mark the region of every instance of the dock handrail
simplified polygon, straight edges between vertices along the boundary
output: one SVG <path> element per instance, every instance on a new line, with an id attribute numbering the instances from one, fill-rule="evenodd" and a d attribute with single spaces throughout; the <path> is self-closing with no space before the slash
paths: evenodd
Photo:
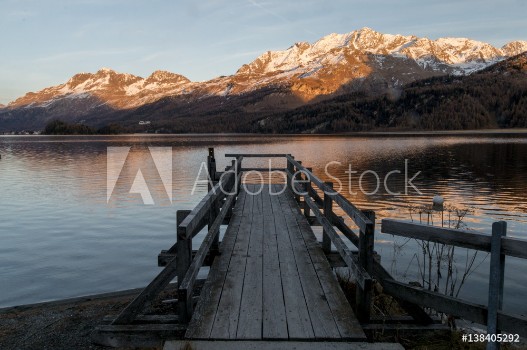
<path id="1" fill-rule="evenodd" d="M 177 228 L 178 236 L 185 239 L 193 237 L 203 228 L 207 220 L 206 214 L 207 215 L 213 203 L 225 197 L 226 195 L 225 190 L 228 184 L 232 179 L 234 175 L 232 171 L 241 166 L 242 157 L 237 157 L 236 163 L 227 168 L 227 170 L 219 180 L 212 188 L 193 209 L 181 223 Z"/>
<path id="2" fill-rule="evenodd" d="M 214 241 L 219 234 L 219 229 L 227 213 L 232 206 L 236 197 L 237 193 L 235 192 L 228 195 L 226 200 L 223 204 L 216 218 L 215 218 L 191 263 L 184 276 L 178 286 L 178 303 L 180 322 L 187 323 L 193 312 L 193 294 L 195 282 L 199 271 L 206 257 L 209 252 Z M 241 176 L 240 172 L 231 186 L 239 183 Z"/>
<path id="3" fill-rule="evenodd" d="M 360 230 L 366 230 L 368 225 L 372 225 L 372 221 L 360 210 L 347 199 L 313 174 L 310 170 L 303 166 L 290 155 L 285 156 L 289 163 L 296 168 L 295 172 L 301 172 L 307 176 L 308 180 L 316 184 L 324 193 L 329 195 L 354 222 L 358 226 Z"/>
<path id="4" fill-rule="evenodd" d="M 381 229 L 382 232 L 400 236 L 445 244 L 482 251 L 491 252 L 492 242 L 492 236 L 465 230 L 440 227 L 423 224 L 407 222 L 389 219 L 383 219 Z M 502 254 L 515 257 L 527 259 L 527 241 L 515 238 L 505 236 L 501 238 L 501 244 Z"/>
<path id="5" fill-rule="evenodd" d="M 487 252 L 491 253 L 489 282 L 488 305 L 486 306 L 472 303 L 456 298 L 402 283 L 393 279 L 384 279 L 383 284 L 384 290 L 388 293 L 410 302 L 425 306 L 478 323 L 487 325 L 487 334 L 491 335 L 504 331 L 518 334 L 522 336 L 527 336 L 527 317 L 513 314 L 502 311 L 505 256 L 527 259 L 527 240 L 523 240 L 506 236 L 506 221 L 493 222 L 491 235 L 456 229 L 433 226 L 390 219 L 383 219 L 381 229 L 383 233 L 416 239 L 434 242 Z M 488 349 L 495 349 L 496 343 L 489 342 Z"/>
<path id="6" fill-rule="evenodd" d="M 269 169 L 255 168 L 247 168 L 241 170 L 272 171 L 285 171 L 288 180 L 287 184 L 289 188 L 295 195 L 298 202 L 302 196 L 304 203 L 304 215 L 309 217 L 309 211 L 312 211 L 316 219 L 324 229 L 322 247 L 325 252 L 329 253 L 333 242 L 342 259 L 355 276 L 358 284 L 356 291 L 356 298 L 357 316 L 361 321 L 366 322 L 370 319 L 374 265 L 374 254 L 373 250 L 375 214 L 370 211 L 362 212 L 347 199 L 332 188 L 332 184 L 324 182 L 313 174 L 311 170 L 305 167 L 290 154 L 258 154 L 226 154 L 225 157 L 263 158 L 285 158 L 287 162 L 286 169 L 278 168 Z M 345 224 L 344 220 L 336 216 L 333 212 L 333 201 L 355 222 L 359 229 L 359 234 L 355 233 Z M 358 257 L 353 254 L 333 227 L 337 227 L 358 249 Z M 323 199 L 314 189 L 312 184 L 316 185 L 324 194 Z M 323 212 L 319 209 L 318 205 L 323 206 Z M 303 189 L 301 184 L 306 185 Z"/>
<path id="7" fill-rule="evenodd" d="M 308 208 L 312 211 L 320 224 L 324 227 L 322 247 L 327 254 L 331 251 L 331 242 L 335 245 L 339 254 L 353 273 L 357 281 L 356 298 L 357 317 L 362 323 L 370 320 L 374 266 L 374 253 L 373 249 L 374 241 L 375 213 L 370 211 L 364 212 L 355 207 L 349 200 L 333 189 L 332 182 L 324 182 L 313 174 L 311 170 L 305 167 L 291 155 L 287 155 L 287 174 L 289 187 L 298 197 L 302 197 L 305 204 L 304 215 L 309 216 Z M 337 204 L 352 220 L 359 227 L 359 234 L 352 231 L 333 211 L 333 203 Z M 358 249 L 358 257 L 354 256 L 343 241 L 340 235 L 335 231 L 334 226 L 338 228 Z M 323 193 L 322 199 L 312 186 L 314 183 Z M 318 208 L 316 203 L 322 204 L 323 212 Z M 297 186 L 304 183 L 304 186 Z"/>
<path id="8" fill-rule="evenodd" d="M 233 194 L 228 195 L 227 191 L 232 191 L 234 186 L 240 184 L 237 180 L 241 175 L 241 162 L 243 157 L 237 157 L 212 187 L 207 194 L 192 211 L 182 219 L 177 228 L 177 242 L 167 253 L 176 253 L 162 270 L 150 283 L 117 317 L 111 324 L 116 325 L 123 325 L 132 323 L 144 307 L 166 287 L 174 277 L 178 276 L 178 290 L 181 285 L 183 290 L 178 291 L 178 295 L 185 295 L 182 299 L 178 300 L 180 312 L 184 311 L 179 316 L 182 323 L 188 321 L 188 311 L 192 312 L 192 292 L 197 274 L 208 251 L 219 234 L 219 228 L 236 197 L 237 187 Z M 206 244 L 202 243 L 202 247 L 194 259 L 195 263 L 189 272 L 192 260 L 192 238 L 208 223 L 209 227 Z M 217 214 L 216 209 L 220 201 L 229 196 Z M 185 285 L 181 283 L 187 278 Z"/>

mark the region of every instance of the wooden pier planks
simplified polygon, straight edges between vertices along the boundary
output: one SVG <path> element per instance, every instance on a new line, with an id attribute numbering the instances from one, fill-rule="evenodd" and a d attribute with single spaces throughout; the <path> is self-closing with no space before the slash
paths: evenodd
<path id="1" fill-rule="evenodd" d="M 279 192 L 282 187 L 278 185 L 266 186 L 259 193 L 260 185 L 247 185 L 246 191 L 243 186 L 221 249 L 221 254 L 214 263 L 185 336 L 192 339 L 249 339 L 253 340 L 272 339 L 366 339 L 364 334 L 335 277 L 307 221 L 301 214 L 291 194 L 287 192 L 277 195 L 270 195 L 269 191 Z"/>

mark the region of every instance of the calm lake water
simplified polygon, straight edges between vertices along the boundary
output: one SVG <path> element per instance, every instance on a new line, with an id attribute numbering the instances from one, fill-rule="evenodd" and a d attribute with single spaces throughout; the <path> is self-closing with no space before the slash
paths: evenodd
<path id="1" fill-rule="evenodd" d="M 479 135 L 405 136 L 267 136 L 197 135 L 69 137 L 29 136 L 24 137 L 0 136 L 0 307 L 145 286 L 159 271 L 156 254 L 175 243 L 177 209 L 192 209 L 206 191 L 206 183 L 194 184 L 209 147 L 215 147 L 218 169 L 223 169 L 230 161 L 222 156 L 226 153 L 291 153 L 323 179 L 335 182 L 335 187 L 361 209 L 374 209 L 377 216 L 376 250 L 381 254 L 383 265 L 402 280 L 419 281 L 419 249 L 416 242 L 379 233 L 381 218 L 419 219 L 419 214 L 410 215 L 408 205 L 430 204 L 434 194 L 439 193 L 445 198 L 445 203 L 460 208 L 470 207 L 474 209 L 463 221 L 469 229 L 489 233 L 493 221 L 504 220 L 508 222 L 508 235 L 527 239 L 527 134 L 483 134 Z M 158 173 L 142 172 L 153 195 L 155 205 L 144 205 L 140 195 L 128 193 L 136 173 L 134 166 L 150 161 L 148 147 L 172 147 L 172 202 L 168 199 Z M 506 310 L 527 315 L 526 261 L 507 257 L 504 304 Z M 475 302 L 486 303 L 489 256 L 481 252 L 475 259 L 474 268 L 459 296 Z M 107 202 L 107 147 L 132 147 L 109 202 Z M 460 277 L 467 258 L 466 249 L 458 249 L 455 266 Z M 409 178 L 420 171 L 413 183 L 423 194 L 419 194 L 412 188 L 405 188 L 405 163 Z M 402 195 L 390 194 L 383 186 L 383 178 L 392 170 L 399 170 L 388 178 L 388 190 Z M 246 160 L 243 165 L 267 166 L 267 160 Z M 380 189 L 372 195 L 378 184 L 375 175 L 368 171 L 359 182 L 360 175 L 367 170 L 375 171 L 379 177 Z M 272 167 L 285 167 L 285 160 L 273 159 Z M 440 224 L 441 218 L 438 212 L 431 217 L 435 224 Z M 353 172 L 350 180 L 347 173 L 350 167 Z M 336 179 L 343 183 L 340 189 Z M 329 161 L 328 173 L 324 169 Z"/>

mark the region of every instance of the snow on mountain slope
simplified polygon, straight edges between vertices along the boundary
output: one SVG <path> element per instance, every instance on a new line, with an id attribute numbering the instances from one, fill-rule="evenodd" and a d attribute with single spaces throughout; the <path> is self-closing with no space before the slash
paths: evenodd
<path id="1" fill-rule="evenodd" d="M 238 72 L 242 74 L 267 74 L 279 71 L 300 72 L 305 73 L 310 70 L 318 70 L 321 65 L 342 63 L 345 56 L 367 54 L 389 56 L 412 59 L 425 69 L 430 69 L 448 73 L 461 74 L 473 72 L 474 68 L 479 69 L 527 49 L 526 42 L 516 42 L 505 45 L 503 49 L 497 49 L 489 44 L 464 38 L 442 38 L 435 40 L 413 36 L 392 35 L 379 33 L 369 28 L 364 28 L 347 34 L 331 34 L 320 39 L 312 45 L 304 42 L 298 43 L 283 51 L 268 51 L 249 64 L 243 66 Z"/>
<path id="2" fill-rule="evenodd" d="M 505 56 L 514 56 L 527 51 L 527 41 L 514 41 L 506 44 L 501 48 L 502 51 Z"/>
<path id="3" fill-rule="evenodd" d="M 107 68 L 103 68 L 95 73 L 80 73 L 75 75 L 65 83 L 57 86 L 44 89 L 36 93 L 29 93 L 9 104 L 9 107 L 31 106 L 48 107 L 58 98 L 81 99 L 89 96 L 98 98 L 102 102 L 114 108 L 128 108 L 155 101 L 167 95 L 180 93 L 191 81 L 181 75 L 163 71 L 157 71 L 153 73 L 146 79 L 126 73 L 119 73 Z"/>
<path id="4" fill-rule="evenodd" d="M 413 36 L 382 34 L 367 27 L 345 34 L 330 34 L 313 43 L 299 42 L 285 50 L 277 51 L 267 51 L 251 62 L 240 67 L 236 74 L 203 82 L 193 82 L 181 75 L 163 71 L 156 71 L 146 78 L 118 72 L 104 68 L 95 73 L 84 73 L 76 74 L 64 84 L 44 89 L 36 93 L 30 93 L 10 103 L 6 109 L 25 108 L 51 108 L 60 101 L 67 102 L 64 106 L 69 106 L 80 100 L 84 109 L 95 108 L 103 105 L 113 109 L 128 109 L 154 102 L 165 97 L 186 96 L 186 103 L 211 96 L 227 96 L 250 93 L 257 90 L 278 86 L 283 87 L 302 100 L 307 101 L 320 96 L 352 91 L 363 91 L 367 93 L 378 94 L 417 80 L 437 75 L 451 74 L 460 75 L 469 74 L 506 58 L 527 50 L 527 41 L 514 41 L 498 49 L 486 43 L 465 38 L 442 38 L 435 40 Z"/>

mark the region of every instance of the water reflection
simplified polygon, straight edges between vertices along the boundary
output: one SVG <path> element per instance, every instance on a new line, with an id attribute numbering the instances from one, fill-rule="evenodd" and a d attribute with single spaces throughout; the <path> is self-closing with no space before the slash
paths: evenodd
<path id="1" fill-rule="evenodd" d="M 0 306 L 142 286 L 157 273 L 156 254 L 174 243 L 175 237 L 175 210 L 192 208 L 206 191 L 206 184 L 195 182 L 208 147 L 215 147 L 218 169 L 222 170 L 231 161 L 221 156 L 226 153 L 291 153 L 324 180 L 342 184 L 341 192 L 360 208 L 376 210 L 378 220 L 385 218 L 409 218 L 408 204 L 429 204 L 433 195 L 439 192 L 449 204 L 474 207 L 474 213 L 464 220 L 471 229 L 489 233 L 492 221 L 508 220 L 509 235 L 526 238 L 527 216 L 527 200 L 525 191 L 527 176 L 527 139 L 524 135 L 416 137 L 255 136 L 203 135 L 177 136 L 157 136 L 51 137 L 0 137 L 0 282 Z M 164 185 L 156 172 L 143 174 L 154 194 L 157 206 L 144 206 L 139 195 L 130 195 L 129 190 L 137 168 L 152 161 L 147 154 L 149 146 L 172 148 L 173 181 L 172 186 L 172 203 L 163 195 Z M 376 249 L 382 254 L 384 263 L 402 276 L 409 275 L 415 245 L 406 244 L 407 249 L 394 254 L 394 248 L 404 243 L 403 239 L 377 233 Z M 106 203 L 106 185 L 107 147 L 130 147 L 128 159 L 110 202 Z M 462 296 L 485 303 L 480 291 L 486 289 L 487 264 L 482 254 L 482 263 L 474 273 Z M 523 310 L 524 290 L 512 283 L 505 290 L 505 308 Z M 507 276 L 522 276 L 521 269 L 527 265 L 518 259 L 507 259 Z M 264 159 L 245 159 L 244 166 L 266 167 L 270 163 Z M 408 187 L 405 171 L 405 163 L 409 177 L 420 172 L 413 182 L 423 195 Z M 375 171 L 379 178 L 379 191 L 370 195 L 364 194 L 377 188 L 377 178 L 371 173 L 365 174 L 359 182 L 361 173 L 368 170 Z M 387 183 L 391 192 L 403 192 L 402 196 L 390 194 L 384 187 L 384 176 L 395 170 Z M 272 167 L 285 167 L 284 159 L 272 159 Z M 329 161 L 339 162 L 330 165 L 326 175 L 325 168 Z"/>

